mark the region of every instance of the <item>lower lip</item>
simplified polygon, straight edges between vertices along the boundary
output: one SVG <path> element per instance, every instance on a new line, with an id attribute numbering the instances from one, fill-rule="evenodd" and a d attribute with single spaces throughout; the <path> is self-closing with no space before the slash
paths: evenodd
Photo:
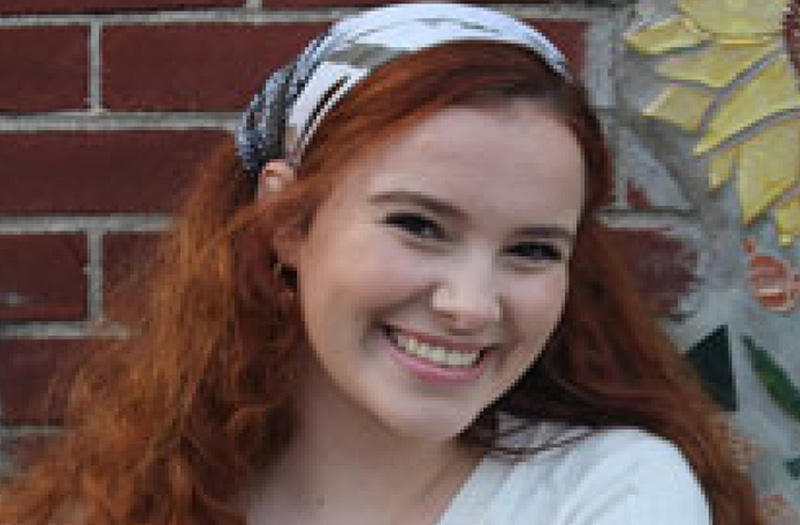
<path id="1" fill-rule="evenodd" d="M 467 367 L 445 367 L 415 356 L 404 351 L 397 346 L 387 333 L 386 337 L 390 344 L 391 354 L 396 361 L 415 376 L 423 381 L 453 384 L 459 384 L 471 382 L 477 380 L 483 371 L 487 356 L 483 355 L 475 365 Z"/>

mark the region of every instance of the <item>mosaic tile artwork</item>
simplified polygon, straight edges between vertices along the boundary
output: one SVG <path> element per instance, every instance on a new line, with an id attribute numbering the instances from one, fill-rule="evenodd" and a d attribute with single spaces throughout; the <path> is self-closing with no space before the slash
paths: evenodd
<path id="1" fill-rule="evenodd" d="M 785 465 L 787 470 L 792 478 L 796 480 L 800 480 L 800 456 L 798 457 L 786 460 Z"/>
<path id="2" fill-rule="evenodd" d="M 793 383 L 786 371 L 773 358 L 768 351 L 759 345 L 750 337 L 744 335 L 743 340 L 753 367 L 758 377 L 771 398 L 784 412 L 787 416 L 800 422 L 800 391 Z"/>
<path id="3" fill-rule="evenodd" d="M 725 411 L 735 411 L 738 406 L 732 367 L 729 334 L 727 326 L 720 326 L 692 347 L 685 355 L 699 373 L 704 389 Z"/>
<path id="4" fill-rule="evenodd" d="M 687 215 L 700 226 L 707 263 L 704 287 L 705 298 L 677 330 L 688 360 L 697 368 L 705 389 L 725 411 L 723 424 L 738 466 L 752 475 L 769 525 L 800 525 L 800 0 L 638 0 L 630 11 L 633 15 L 619 22 L 627 26 L 615 66 L 616 88 L 624 127 L 634 133 L 686 195 L 694 215 Z"/>
<path id="5" fill-rule="evenodd" d="M 777 255 L 762 251 L 757 247 L 757 242 L 754 238 L 750 237 L 744 241 L 744 249 L 747 256 L 748 276 L 748 284 L 751 296 L 755 298 L 765 309 L 777 312 L 791 312 L 797 305 L 800 298 L 800 273 L 790 261 Z"/>
<path id="6" fill-rule="evenodd" d="M 767 521 L 768 525 L 800 525 L 800 515 L 793 509 L 784 496 L 777 494 L 763 497 L 761 501 L 764 514 Z"/>
<path id="7" fill-rule="evenodd" d="M 775 0 L 683 0 L 675 3 L 675 14 L 668 18 L 636 29 L 626 34 L 626 43 L 641 54 L 660 58 L 654 67 L 657 74 L 665 80 L 665 87 L 642 112 L 648 117 L 668 122 L 685 130 L 697 132 L 698 138 L 693 150 L 694 156 L 709 157 L 708 186 L 715 190 L 735 176 L 742 223 L 748 225 L 761 216 L 771 212 L 776 232 L 782 246 L 791 245 L 800 235 L 800 209 L 798 188 L 800 132 L 800 95 L 796 65 L 800 51 L 800 9 L 797 1 Z"/>

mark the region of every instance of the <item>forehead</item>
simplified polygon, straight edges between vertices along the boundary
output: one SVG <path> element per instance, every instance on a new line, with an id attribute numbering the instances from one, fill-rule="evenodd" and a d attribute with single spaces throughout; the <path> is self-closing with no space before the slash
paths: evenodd
<path id="1" fill-rule="evenodd" d="M 380 192 L 402 189 L 424 192 L 472 211 L 503 211 L 533 215 L 545 215 L 568 222 L 576 221 L 583 201 L 584 163 L 581 148 L 574 134 L 548 108 L 532 100 L 516 100 L 486 107 L 454 107 L 443 110 L 403 131 L 383 144 L 357 156 L 344 166 L 341 182 L 334 187 L 332 198 L 338 200 L 362 199 Z"/>

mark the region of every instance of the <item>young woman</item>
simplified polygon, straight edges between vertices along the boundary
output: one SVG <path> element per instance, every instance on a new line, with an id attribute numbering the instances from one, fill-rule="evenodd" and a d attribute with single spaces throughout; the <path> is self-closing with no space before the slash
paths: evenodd
<path id="1" fill-rule="evenodd" d="M 149 269 L 130 290 L 145 298 L 128 316 L 132 336 L 90 360 L 73 382 L 64 431 L 0 490 L 0 524 L 331 524 L 754 525 L 760 523 L 749 484 L 734 466 L 713 422 L 715 412 L 678 356 L 648 317 L 618 264 L 596 212 L 610 190 L 612 173 L 603 135 L 582 88 L 556 48 L 537 32 L 506 16 L 477 7 L 426 3 L 381 8 L 338 23 L 288 66 L 273 75 L 248 109 L 234 143 L 224 144 L 197 181 L 175 226 Z"/>

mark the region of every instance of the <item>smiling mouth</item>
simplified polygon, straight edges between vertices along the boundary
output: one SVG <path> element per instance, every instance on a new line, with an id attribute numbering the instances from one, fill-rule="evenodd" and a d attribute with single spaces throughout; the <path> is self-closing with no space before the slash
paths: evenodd
<path id="1" fill-rule="evenodd" d="M 384 326 L 384 330 L 387 336 L 399 350 L 416 358 L 440 367 L 452 369 L 471 369 L 476 367 L 482 362 L 487 350 L 462 351 L 442 345 L 425 342 L 412 335 L 389 326 Z"/>

